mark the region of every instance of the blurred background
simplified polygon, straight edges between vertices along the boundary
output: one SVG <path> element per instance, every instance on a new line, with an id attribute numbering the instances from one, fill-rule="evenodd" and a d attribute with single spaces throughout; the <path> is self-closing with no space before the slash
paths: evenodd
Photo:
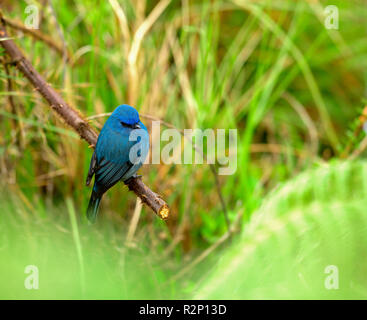
<path id="1" fill-rule="evenodd" d="M 123 184 L 118 184 L 104 196 L 97 224 L 90 226 L 86 223 L 85 214 L 91 190 L 84 185 L 92 151 L 71 128 L 67 127 L 16 68 L 9 65 L 4 51 L 0 48 L 0 174 L 1 242 L 0 257 L 1 298 L 191 298 L 195 297 L 256 298 L 315 298 L 366 297 L 366 287 L 356 262 L 363 265 L 367 245 L 365 223 L 366 169 L 364 158 L 363 106 L 366 102 L 367 60 L 367 9 L 365 1 L 272 0 L 194 1 L 190 0 L 132 1 L 111 0 L 107 1 L 67 0 L 11 1 L 1 0 L 2 14 L 16 25 L 25 25 L 28 16 L 27 6 L 34 5 L 39 9 L 39 32 L 45 37 L 41 41 L 25 30 L 8 26 L 8 31 L 38 72 L 99 131 L 106 119 L 105 114 L 124 102 L 136 107 L 150 131 L 152 119 L 160 119 L 162 128 L 238 129 L 237 172 L 228 176 L 217 176 L 209 165 L 150 164 L 142 167 L 143 181 L 169 204 L 172 214 L 167 222 L 161 221 L 149 208 L 142 206 Z M 344 290 L 330 292 L 324 288 L 324 268 L 337 262 L 345 269 Z M 40 267 L 40 290 L 24 290 L 24 267 L 30 264 Z M 339 14 L 338 29 L 327 28 L 328 14 L 324 9 L 329 5 L 337 6 Z M 226 286 L 216 281 L 229 278 Z M 239 262 L 240 257 L 252 263 Z"/>

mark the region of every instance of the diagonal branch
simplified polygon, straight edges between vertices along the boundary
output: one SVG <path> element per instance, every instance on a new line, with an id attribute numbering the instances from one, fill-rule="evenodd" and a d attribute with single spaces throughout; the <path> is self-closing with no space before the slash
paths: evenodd
<path id="1" fill-rule="evenodd" d="M 98 135 L 80 113 L 67 104 L 60 94 L 55 91 L 34 68 L 30 62 L 25 57 L 15 43 L 9 37 L 6 30 L 6 21 L 0 14 L 0 45 L 4 48 L 7 55 L 11 58 L 12 62 L 31 83 L 35 88 L 47 101 L 53 110 L 71 127 L 77 131 L 81 138 L 88 142 L 93 148 L 96 144 Z M 169 207 L 161 197 L 146 186 L 140 178 L 132 178 L 125 182 L 129 189 L 132 191 L 162 219 L 168 218 L 169 212 Z"/>

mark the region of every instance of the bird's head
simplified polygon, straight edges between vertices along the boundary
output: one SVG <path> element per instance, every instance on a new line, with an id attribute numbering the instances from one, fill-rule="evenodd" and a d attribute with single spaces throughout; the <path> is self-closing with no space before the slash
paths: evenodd
<path id="1" fill-rule="evenodd" d="M 139 114 L 137 110 L 129 105 L 124 104 L 119 106 L 118 106 L 113 112 L 111 116 L 112 117 L 120 122 L 123 126 L 128 127 L 134 129 L 139 129 L 140 127 L 139 123 L 140 121 Z"/>

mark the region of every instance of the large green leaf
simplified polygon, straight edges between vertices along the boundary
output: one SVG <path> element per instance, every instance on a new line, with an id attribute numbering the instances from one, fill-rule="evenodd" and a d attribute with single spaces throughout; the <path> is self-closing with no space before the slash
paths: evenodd
<path id="1" fill-rule="evenodd" d="M 367 280 L 365 276 L 367 267 L 367 165 L 363 162 L 354 163 L 345 162 L 319 167 L 307 172 L 278 188 L 267 199 L 259 211 L 254 214 L 252 220 L 245 229 L 240 241 L 234 247 L 230 247 L 218 264 L 210 279 L 198 292 L 196 298 L 226 298 L 230 297 L 236 299 L 281 298 L 367 298 Z"/>

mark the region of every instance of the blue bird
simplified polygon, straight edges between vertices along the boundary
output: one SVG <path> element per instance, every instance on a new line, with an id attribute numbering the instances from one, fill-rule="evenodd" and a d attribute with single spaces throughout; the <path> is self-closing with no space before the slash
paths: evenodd
<path id="1" fill-rule="evenodd" d="M 136 172 L 142 165 L 148 153 L 149 147 L 149 135 L 147 129 L 144 124 L 140 121 L 138 111 L 129 105 L 119 105 L 113 112 L 104 125 L 99 135 L 94 152 L 91 159 L 90 166 L 86 182 L 87 187 L 90 183 L 94 174 L 96 176 L 87 211 L 87 217 L 91 223 L 95 221 L 98 211 L 99 204 L 104 193 L 119 181 L 126 181 L 130 178 L 136 176 Z"/>

